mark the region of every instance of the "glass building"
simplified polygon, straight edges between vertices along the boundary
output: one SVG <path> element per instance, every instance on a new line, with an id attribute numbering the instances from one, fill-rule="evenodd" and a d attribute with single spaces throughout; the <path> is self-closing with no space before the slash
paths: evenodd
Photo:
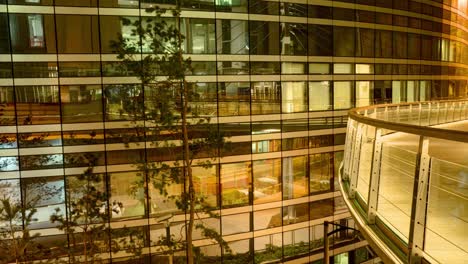
<path id="1" fill-rule="evenodd" d="M 321 245 L 313 242 L 322 240 L 324 220 L 346 223 L 349 216 L 334 177 L 343 156 L 348 109 L 375 104 L 465 98 L 468 93 L 468 20 L 466 0 L 283 0 L 184 0 L 181 29 L 185 36 L 184 49 L 193 62 L 193 70 L 187 78 L 198 97 L 190 105 L 198 108 L 201 115 L 209 117 L 228 138 L 233 147 L 224 151 L 211 168 L 194 167 L 196 187 L 219 212 L 221 217 L 206 220 L 229 244 L 233 252 L 228 254 L 218 244 L 211 244 L 200 234 L 195 234 L 196 243 L 204 254 L 217 261 L 227 263 L 242 255 L 247 263 L 269 261 L 307 263 L 319 260 Z M 86 166 L 79 159 L 85 152 L 98 156 L 94 172 L 103 175 L 105 189 L 111 198 L 123 203 L 123 211 L 110 217 L 109 227 L 117 229 L 127 226 L 143 233 L 144 261 L 159 263 L 162 259 L 152 243 L 165 231 L 165 226 L 154 219 L 173 210 L 175 205 L 163 202 L 161 195 L 148 184 L 134 192 L 134 182 L 147 179 L 134 164 L 138 160 L 149 162 L 168 161 L 163 151 L 151 146 L 148 131 L 135 129 L 135 122 L 145 123 L 126 113 L 127 104 L 141 100 L 148 102 L 151 89 L 142 86 L 132 72 L 122 71 L 110 43 L 120 34 L 131 39 L 131 27 L 121 21 L 123 17 L 133 21 L 146 16 L 145 9 L 156 4 L 172 4 L 169 0 L 0 0 L 0 193 L 13 193 L 16 200 L 26 199 L 23 193 L 35 193 L 37 180 L 46 183 L 46 187 L 61 190 L 52 196 L 41 199 L 35 216 L 38 220 L 28 227 L 41 233 L 40 240 L 47 245 L 59 241 L 67 244 L 68 238 L 49 220 L 56 207 L 65 211 L 75 192 L 73 183 Z M 178 231 L 185 220 L 184 214 L 175 214 L 170 227 L 173 234 L 185 235 Z M 108 258 L 115 262 L 126 260 L 125 255 L 115 254 L 108 249 Z M 181 194 L 182 186 L 174 183 L 168 194 Z M 366 244 L 355 243 L 349 256 L 355 253 Z M 336 255 L 350 250 L 337 247 Z"/>

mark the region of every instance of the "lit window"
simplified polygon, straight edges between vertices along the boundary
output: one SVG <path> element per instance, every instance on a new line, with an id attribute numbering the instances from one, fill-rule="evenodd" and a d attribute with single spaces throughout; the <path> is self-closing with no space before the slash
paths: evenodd
<path id="1" fill-rule="evenodd" d="M 30 47 L 44 47 L 44 33 L 42 20 L 42 16 L 40 15 L 28 15 L 29 35 Z M 33 1 L 28 1 L 31 2 Z"/>

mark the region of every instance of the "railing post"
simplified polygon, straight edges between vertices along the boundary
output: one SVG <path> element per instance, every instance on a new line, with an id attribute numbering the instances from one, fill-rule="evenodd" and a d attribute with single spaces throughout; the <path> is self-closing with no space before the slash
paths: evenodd
<path id="1" fill-rule="evenodd" d="M 422 103 L 419 103 L 418 112 L 418 125 L 422 126 L 421 125 L 421 121 L 422 111 Z"/>
<path id="2" fill-rule="evenodd" d="M 432 107 L 432 103 L 430 102 L 428 102 L 428 120 L 427 120 L 428 122 L 427 126 L 430 126 L 431 124 Z"/>
<path id="3" fill-rule="evenodd" d="M 363 128 L 364 124 L 358 123 L 354 140 L 355 140 L 355 144 L 353 148 L 353 152 L 351 158 L 351 171 L 350 180 L 349 197 L 354 199 L 355 197 L 356 190 L 357 186 L 359 169 L 359 162 L 361 149 L 362 133 Z"/>
<path id="4" fill-rule="evenodd" d="M 419 160 L 416 167 L 415 174 L 415 180 L 413 190 L 413 201 L 412 206 L 410 230 L 408 248 L 409 246 L 409 264 L 419 264 L 422 260 L 425 231 L 427 206 L 429 181 L 430 157 L 428 153 L 429 145 L 429 139 L 420 135 L 418 156 Z"/>
<path id="5" fill-rule="evenodd" d="M 346 135 L 345 148 L 343 160 L 344 161 L 343 170 L 343 179 L 349 179 L 350 158 L 352 155 L 352 146 L 354 131 L 355 130 L 353 126 L 356 122 L 351 119 L 348 119 L 348 126 Z"/>
<path id="6" fill-rule="evenodd" d="M 437 112 L 436 119 L 436 123 L 432 125 L 436 125 L 440 124 L 439 120 L 440 112 L 440 104 L 441 103 L 437 102 Z"/>
<path id="7" fill-rule="evenodd" d="M 374 146 L 372 162 L 370 181 L 368 200 L 368 220 L 369 224 L 375 224 L 375 219 L 377 211 L 378 198 L 380 178 L 380 174 L 382 151 L 382 128 L 376 128 Z"/>

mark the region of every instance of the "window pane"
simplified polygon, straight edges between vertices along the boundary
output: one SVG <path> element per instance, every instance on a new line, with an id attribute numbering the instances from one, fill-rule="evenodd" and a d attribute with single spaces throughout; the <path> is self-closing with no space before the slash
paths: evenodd
<path id="1" fill-rule="evenodd" d="M 229 207 L 236 206 L 245 205 L 249 204 L 249 198 L 251 187 L 251 166 L 250 162 L 240 162 L 242 163 L 221 164 L 221 181 L 222 203 L 223 207 Z"/>
<path id="2" fill-rule="evenodd" d="M 78 15 L 56 15 L 57 23 L 57 31 L 58 53 L 100 53 L 99 41 L 98 16 Z"/>
<path id="3" fill-rule="evenodd" d="M 284 74 L 304 74 L 306 65 L 305 63 L 299 63 L 287 62 L 283 62 L 281 65 L 281 73 Z"/>
<path id="4" fill-rule="evenodd" d="M 140 186 L 141 178 L 141 174 L 137 172 L 125 172 L 121 173 L 114 173 L 110 174 L 110 182 L 111 198 L 113 202 L 109 202 L 112 207 L 117 206 L 113 203 L 116 202 L 123 204 L 121 205 L 118 211 L 112 214 L 112 218 L 117 218 L 136 217 L 144 215 L 145 211 L 145 205 L 146 201 L 144 193 L 143 186 Z"/>
<path id="5" fill-rule="evenodd" d="M 223 236 L 226 235 L 249 232 L 250 230 L 250 213 L 242 213 L 240 214 L 229 215 L 223 216 L 221 217 L 222 223 L 222 232 Z"/>
<path id="6" fill-rule="evenodd" d="M 261 14 L 278 15 L 279 13 L 279 2 L 277 1 L 263 0 L 257 0 L 253 1 L 249 1 L 249 11 L 250 13 Z"/>
<path id="7" fill-rule="evenodd" d="M 305 24 L 281 23 L 281 30 L 282 28 L 281 37 L 281 55 L 306 55 L 307 51 L 307 25 Z"/>
<path id="8" fill-rule="evenodd" d="M 8 18 L 6 13 L 2 13 L 1 15 L 0 13 L 0 54 L 7 53 L 11 52 L 10 51 L 10 40 L 9 35 Z"/>
<path id="9" fill-rule="evenodd" d="M 272 208 L 274 209 L 260 210 L 254 211 L 254 230 L 260 230 L 270 228 L 278 227 L 282 225 L 282 208 Z"/>
<path id="10" fill-rule="evenodd" d="M 281 88 L 279 82 L 252 82 L 251 87 L 251 104 L 252 114 L 265 114 L 280 113 L 280 94 Z"/>
<path id="11" fill-rule="evenodd" d="M 54 53 L 56 52 L 54 15 L 28 14 L 9 14 L 10 34 L 12 49 L 14 53 Z"/>
<path id="12" fill-rule="evenodd" d="M 308 56 L 333 56 L 333 35 L 332 26 L 312 25 L 308 25 Z"/>
<path id="13" fill-rule="evenodd" d="M 323 81 L 321 82 L 309 82 L 309 111 L 311 111 L 330 110 L 332 106 L 331 103 L 331 97 L 330 82 L 328 81 Z"/>
<path id="14" fill-rule="evenodd" d="M 236 82 L 234 83 L 219 83 L 218 96 L 218 100 L 219 116 L 230 116 L 245 115 L 249 115 L 250 111 L 250 86 L 248 82 Z"/>
<path id="15" fill-rule="evenodd" d="M 267 203 L 265 202 L 281 201 L 281 159 L 270 159 L 268 160 L 263 160 L 253 161 L 254 195 L 254 204 Z"/>
<path id="16" fill-rule="evenodd" d="M 333 175 L 333 156 L 329 153 L 323 153 L 319 154 L 310 155 L 309 157 L 310 175 L 309 173 L 310 181 L 310 194 L 318 192 L 323 192 L 332 190 L 332 184 L 331 186 Z"/>
<path id="17" fill-rule="evenodd" d="M 375 42 L 374 38 L 375 38 L 374 30 L 372 29 L 357 28 L 356 31 L 356 56 L 363 57 L 374 57 L 374 46 Z"/>
<path id="18" fill-rule="evenodd" d="M 354 56 L 355 54 L 355 28 L 345 27 L 338 27 L 336 26 L 333 28 L 334 32 L 334 43 L 333 41 L 334 49 L 334 56 Z"/>
<path id="19" fill-rule="evenodd" d="M 347 109 L 352 107 L 352 105 L 353 83 L 348 81 L 335 81 L 334 84 L 333 95 L 334 101 L 334 109 Z"/>
<path id="20" fill-rule="evenodd" d="M 334 73 L 337 74 L 352 74 L 353 72 L 353 64 L 341 63 L 336 63 L 332 66 L 334 66 Z"/>
<path id="21" fill-rule="evenodd" d="M 59 67 L 59 76 L 62 77 L 97 77 L 101 75 L 100 64 L 100 62 L 60 62 Z"/>
<path id="22" fill-rule="evenodd" d="M 192 170 L 195 191 L 197 194 L 198 199 L 203 199 L 205 203 L 214 208 L 218 206 L 218 187 L 217 166 L 211 166 L 210 168 L 206 168 L 195 166 L 191 168 Z"/>
<path id="23" fill-rule="evenodd" d="M 280 54 L 280 50 L 279 43 L 280 45 L 279 27 L 279 23 L 277 22 L 250 21 L 249 29 L 250 39 L 250 55 L 276 55 Z M 259 2 L 258 0 L 253 2 Z"/>
<path id="24" fill-rule="evenodd" d="M 375 46 L 375 57 L 380 58 L 391 58 L 392 56 L 392 50 L 393 45 L 392 38 L 392 31 L 390 31 L 376 30 L 375 43 L 374 48 Z"/>
<path id="25" fill-rule="evenodd" d="M 307 107 L 307 91 L 306 87 L 305 82 L 282 82 L 282 112 L 285 113 L 301 112 L 306 111 Z"/>
<path id="26" fill-rule="evenodd" d="M 68 86 L 61 86 L 62 118 L 62 123 L 90 122 L 102 121 L 102 90 L 100 85 L 72 85 Z"/>
<path id="27" fill-rule="evenodd" d="M 106 120 L 135 120 L 143 118 L 143 94 L 139 85 L 130 85 L 108 85 L 104 87 L 106 108 Z"/>
<path id="28" fill-rule="evenodd" d="M 30 178 L 22 179 L 21 186 L 22 184 L 22 192 L 23 203 L 33 206 L 38 211 L 32 216 L 38 220 L 33 222 L 33 228 L 39 228 L 50 227 L 53 225 L 50 221 L 50 216 L 54 213 L 56 208 L 60 208 L 61 212 L 65 213 L 65 194 L 63 177 L 49 177 L 45 178 Z"/>
<path id="29" fill-rule="evenodd" d="M 186 53 L 195 54 L 212 54 L 216 53 L 215 40 L 215 20 L 211 19 L 203 19 L 187 18 L 183 19 L 183 23 L 181 31 L 186 38 L 185 42 L 186 48 Z"/>
<path id="30" fill-rule="evenodd" d="M 16 103 L 18 123 L 23 124 L 43 124 L 60 123 L 60 114 L 59 93 L 58 86 L 16 86 Z"/>
<path id="31" fill-rule="evenodd" d="M 9 125 L 13 125 L 16 123 L 15 110 L 15 98 L 14 91 L 13 87 L 0 87 L 0 104 L 2 104 L 2 115 L 0 119 L 0 126 Z"/>
<path id="32" fill-rule="evenodd" d="M 225 12 L 242 13 L 246 13 L 248 10 L 248 0 L 227 1 L 220 0 L 217 0 L 215 1 L 216 5 L 216 10 L 219 12 Z"/>
<path id="33" fill-rule="evenodd" d="M 223 62 L 218 62 L 218 74 L 223 75 L 244 75 L 249 74 L 249 62 L 228 61 L 221 61 Z"/>
<path id="34" fill-rule="evenodd" d="M 249 42 L 248 25 L 247 21 L 237 20 L 216 20 L 217 48 L 217 54 L 248 54 L 249 50 Z"/>
<path id="35" fill-rule="evenodd" d="M 308 195 L 308 186 L 306 174 L 307 168 L 307 156 L 300 156 L 298 157 L 291 157 L 283 158 L 282 162 L 283 166 L 283 199 L 290 199 L 302 197 Z"/>
<path id="36" fill-rule="evenodd" d="M 356 84 L 356 107 L 359 107 L 371 105 L 373 100 L 372 99 L 371 95 L 372 87 L 373 82 L 369 81 L 357 81 Z"/>

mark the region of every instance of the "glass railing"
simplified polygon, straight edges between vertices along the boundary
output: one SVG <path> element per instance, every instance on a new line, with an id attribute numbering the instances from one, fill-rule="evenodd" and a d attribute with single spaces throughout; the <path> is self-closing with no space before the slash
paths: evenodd
<path id="1" fill-rule="evenodd" d="M 340 171 L 340 184 L 346 203 L 368 241 L 385 263 L 465 263 L 468 259 L 468 100 L 406 103 L 389 105 L 378 105 L 350 110 L 343 165 Z"/>

